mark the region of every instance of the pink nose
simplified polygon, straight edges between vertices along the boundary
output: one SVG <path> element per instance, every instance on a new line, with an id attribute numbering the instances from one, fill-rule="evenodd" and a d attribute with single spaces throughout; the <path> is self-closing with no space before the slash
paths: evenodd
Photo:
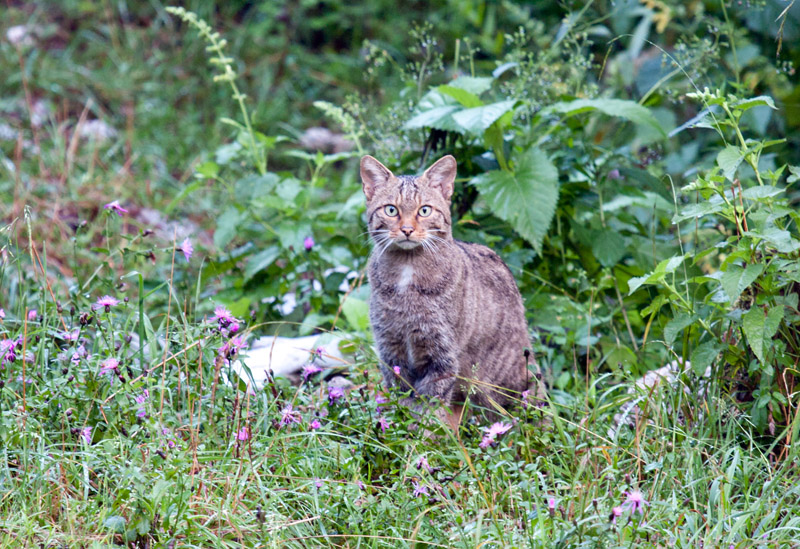
<path id="1" fill-rule="evenodd" d="M 400 231 L 406 235 L 408 237 L 412 234 L 414 230 L 413 227 L 407 226 L 401 226 Z"/>

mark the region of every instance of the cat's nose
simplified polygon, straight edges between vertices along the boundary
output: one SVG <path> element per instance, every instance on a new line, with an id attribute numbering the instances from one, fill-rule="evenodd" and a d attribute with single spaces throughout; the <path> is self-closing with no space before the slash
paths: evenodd
<path id="1" fill-rule="evenodd" d="M 413 233 L 414 229 L 413 227 L 409 226 L 400 226 L 400 231 L 406 235 L 408 237 Z"/>

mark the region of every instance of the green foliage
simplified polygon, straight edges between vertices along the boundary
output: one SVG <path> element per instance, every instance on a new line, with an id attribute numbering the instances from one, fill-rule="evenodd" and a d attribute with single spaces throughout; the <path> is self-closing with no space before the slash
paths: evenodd
<path id="1" fill-rule="evenodd" d="M 374 546 L 745 546 L 794 544 L 799 526 L 793 468 L 797 460 L 800 258 L 797 81 L 798 5 L 618 1 L 580 3 L 447 2 L 441 6 L 387 2 L 189 2 L 185 9 L 138 3 L 69 2 L 11 3 L 4 13 L 0 58 L 0 183 L 1 201 L 0 324 L 0 545 L 60 546 Z M 517 277 L 535 334 L 534 351 L 551 389 L 547 408 L 527 403 L 498 419 L 514 427 L 483 445 L 491 420 L 479 412 L 453 436 L 427 416 L 414 419 L 398 401 L 376 402 L 380 382 L 370 340 L 364 266 L 368 250 L 355 157 L 375 154 L 399 173 L 419 171 L 442 154 L 454 154 L 460 163 L 453 206 L 456 237 L 488 244 L 502 256 Z M 244 337 L 322 333 L 343 332 L 356 359 L 338 369 L 357 385 L 342 398 L 329 398 L 329 372 L 293 386 L 279 378 L 254 394 L 230 366 Z M 634 390 L 632 380 L 667 363 L 691 364 L 669 388 Z M 344 134 L 345 147 L 316 149 L 301 138 L 306 128 L 325 123 Z M 609 516 L 638 489 L 648 503 L 639 514 L 627 506 L 613 523 Z M 210 315 L 222 304 L 236 317 L 237 331 Z M 5 26 L 24 25 L 27 38 L 13 44 Z M 633 402 L 633 430 L 614 416 Z M 98 121 L 109 124 L 109 136 L 81 132 Z M 117 296 L 120 304 L 93 307 L 101 295 Z M 196 250 L 185 256 L 184 235 Z"/>

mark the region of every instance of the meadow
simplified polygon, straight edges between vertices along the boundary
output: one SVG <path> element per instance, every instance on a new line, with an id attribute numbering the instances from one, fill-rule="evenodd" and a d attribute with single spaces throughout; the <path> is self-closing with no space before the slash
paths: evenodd
<path id="1" fill-rule="evenodd" d="M 0 475 L 0 547 L 74 548 L 285 547 L 800 547 L 799 417 L 800 175 L 800 89 L 794 68 L 800 57 L 800 5 L 782 0 L 730 2 L 658 0 L 523 2 L 485 0 L 408 3 L 401 11 L 395 2 L 186 1 L 181 8 L 153 2 L 9 1 L 0 10 Z M 415 418 L 395 394 L 383 391 L 368 320 L 367 239 L 358 158 L 372 154 L 397 173 L 415 173 L 447 153 L 460 163 L 453 203 L 455 237 L 491 246 L 510 266 L 525 301 L 534 349 L 549 390 L 546 403 L 519 394 L 518 405 L 493 418 L 476 408 L 455 433 L 432 416 Z M 233 368 L 260 337 L 318 336 L 298 379 L 274 376 L 256 390 L 247 371 Z M 335 339 L 348 358 L 339 367 L 322 367 L 322 347 Z M 669 366 L 673 376 L 655 386 L 636 384 L 646 373 Z"/>

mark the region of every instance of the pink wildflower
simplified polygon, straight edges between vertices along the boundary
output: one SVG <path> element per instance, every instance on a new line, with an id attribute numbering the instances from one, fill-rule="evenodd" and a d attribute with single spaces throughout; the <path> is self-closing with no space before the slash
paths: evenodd
<path id="1" fill-rule="evenodd" d="M 644 507 L 650 504 L 644 498 L 642 493 L 638 490 L 634 490 L 630 492 L 626 492 L 627 497 L 622 506 L 623 509 L 629 510 L 632 514 L 638 511 L 642 516 L 644 513 Z"/>
<path id="2" fill-rule="evenodd" d="M 381 429 L 382 433 L 386 432 L 387 428 L 389 428 L 391 424 L 390 423 L 385 417 L 385 416 L 381 415 L 378 421 L 378 425 Z"/>
<path id="3" fill-rule="evenodd" d="M 181 244 L 178 250 L 184 254 L 186 260 L 189 261 L 192 255 L 194 250 L 190 240 L 187 236 Z"/>
<path id="4" fill-rule="evenodd" d="M 319 489 L 323 487 L 324 485 L 323 481 L 321 479 L 317 478 L 314 480 L 314 484 L 317 489 Z"/>
<path id="5" fill-rule="evenodd" d="M 292 423 L 301 423 L 301 416 L 299 412 L 293 409 L 292 404 L 287 404 L 281 411 L 281 415 L 280 426 L 284 426 L 288 425 Z"/>
<path id="6" fill-rule="evenodd" d="M 401 374 L 401 369 L 399 366 L 395 366 L 392 368 L 395 374 L 395 375 L 400 376 Z"/>
<path id="7" fill-rule="evenodd" d="M 212 317 L 211 322 L 215 321 L 226 325 L 235 320 L 232 314 L 226 307 L 222 306 L 217 306 L 214 311 L 214 317 Z"/>
<path id="8" fill-rule="evenodd" d="M 106 295 L 101 297 L 100 297 L 92 307 L 93 310 L 104 308 L 106 312 L 109 312 L 111 307 L 118 305 L 120 301 L 112 296 Z"/>
<path id="9" fill-rule="evenodd" d="M 250 434 L 249 429 L 245 426 L 240 429 L 237 433 L 237 440 L 242 441 L 246 441 L 250 439 Z"/>
<path id="10" fill-rule="evenodd" d="M 416 464 L 416 469 L 423 469 L 429 473 L 431 473 L 435 470 L 430 466 L 426 456 L 422 455 L 418 460 Z"/>
<path id="11" fill-rule="evenodd" d="M 344 389 L 340 387 L 329 387 L 328 392 L 328 397 L 329 405 L 333 405 L 337 403 L 340 399 L 344 397 Z"/>
<path id="12" fill-rule="evenodd" d="M 314 238 L 310 236 L 306 236 L 304 240 L 303 244 L 306 251 L 310 251 L 314 246 L 315 244 Z"/>
<path id="13" fill-rule="evenodd" d="M 4 320 L 5 318 L 5 312 L 3 308 L 0 308 L 0 320 Z"/>
<path id="14" fill-rule="evenodd" d="M 27 316 L 27 320 L 30 321 L 35 321 L 38 315 L 38 313 L 37 309 L 32 309 L 28 311 Z"/>
<path id="15" fill-rule="evenodd" d="M 80 430 L 80 434 L 83 439 L 84 439 L 86 443 L 90 445 L 92 441 L 92 426 L 88 426 Z"/>
<path id="16" fill-rule="evenodd" d="M 380 405 L 385 404 L 389 402 L 389 399 L 380 394 L 375 396 L 375 401 L 378 406 L 376 408 L 376 412 L 378 415 L 382 414 L 383 410 Z"/>
<path id="17" fill-rule="evenodd" d="M 100 375 L 111 374 L 118 370 L 119 364 L 120 364 L 118 359 L 110 357 L 101 362 L 101 368 Z"/>
<path id="18" fill-rule="evenodd" d="M 61 332 L 59 335 L 63 340 L 72 342 L 77 340 L 79 336 L 80 330 L 76 328 L 72 331 L 68 332 Z"/>
<path id="19" fill-rule="evenodd" d="M 302 377 L 304 381 L 308 381 L 311 376 L 318 373 L 322 371 L 321 368 L 313 364 L 309 364 L 304 366 L 302 370 Z"/>
<path id="20" fill-rule="evenodd" d="M 497 436 L 504 434 L 512 428 L 512 425 L 500 422 L 492 424 L 489 428 L 484 428 L 485 434 L 479 446 L 482 448 L 486 448 L 497 443 Z"/>
<path id="21" fill-rule="evenodd" d="M 319 420 L 315 418 L 316 419 L 313 419 L 309 425 L 310 429 L 315 430 L 321 428 L 321 424 Z"/>
<path id="22" fill-rule="evenodd" d="M 365 490 L 366 488 L 366 486 L 360 479 L 356 481 L 356 485 L 360 488 L 358 489 Z"/>
<path id="23" fill-rule="evenodd" d="M 550 516 L 550 517 L 554 517 L 556 508 L 556 502 L 555 498 L 552 497 L 548 499 L 548 512 Z"/>
<path id="24" fill-rule="evenodd" d="M 618 506 L 612 508 L 612 511 L 610 516 L 609 519 L 612 524 L 616 524 L 616 522 L 617 518 L 621 516 L 622 512 L 622 508 Z"/>
<path id="25" fill-rule="evenodd" d="M 236 336 L 230 339 L 227 343 L 218 349 L 218 354 L 229 360 L 235 356 L 240 350 L 247 347 L 247 345 L 243 338 Z"/>
<path id="26" fill-rule="evenodd" d="M 419 484 L 415 481 L 411 481 L 414 488 L 413 495 L 415 497 L 425 496 L 429 495 L 428 488 L 425 484 Z"/>
<path id="27" fill-rule="evenodd" d="M 118 199 L 104 205 L 104 209 L 109 210 L 116 212 L 121 217 L 123 213 L 127 213 L 129 210 L 125 209 L 120 205 Z"/>
<path id="28" fill-rule="evenodd" d="M 17 357 L 16 356 L 16 347 L 18 346 L 19 340 L 11 339 L 0 340 L 0 365 L 4 365 L 15 361 Z"/>

